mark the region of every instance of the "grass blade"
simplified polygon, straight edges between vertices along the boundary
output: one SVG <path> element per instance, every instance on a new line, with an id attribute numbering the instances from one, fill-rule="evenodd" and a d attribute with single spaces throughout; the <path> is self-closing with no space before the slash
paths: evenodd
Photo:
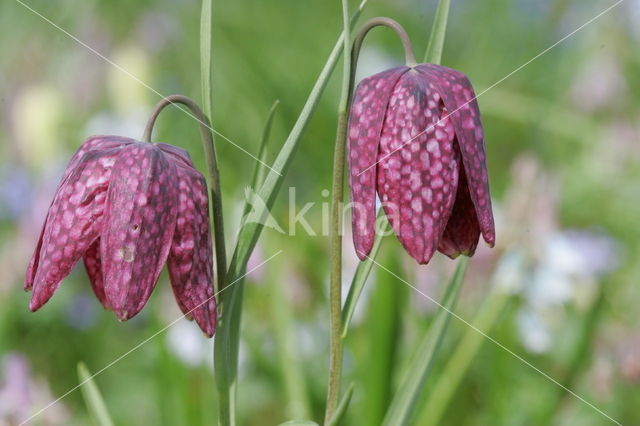
<path id="1" fill-rule="evenodd" d="M 542 423 L 537 424 L 552 424 L 555 416 L 561 408 L 568 395 L 564 389 L 572 389 L 580 377 L 581 372 L 588 366 L 592 358 L 590 349 L 592 346 L 598 330 L 598 326 L 605 307 L 606 295 L 605 289 L 609 287 L 604 283 L 599 283 L 600 289 L 588 312 L 581 320 L 578 335 L 570 355 L 567 369 L 561 382 L 564 388 L 558 387 L 552 394 L 548 403 L 541 413 L 539 418 Z"/>
<path id="2" fill-rule="evenodd" d="M 343 307 L 343 326 L 342 339 L 346 338 L 348 331 L 349 325 L 354 314 L 357 302 L 360 296 L 374 264 L 374 261 L 379 251 L 383 237 L 389 229 L 388 221 L 384 218 L 384 214 L 380 208 L 377 220 L 384 220 L 382 229 L 376 235 L 372 249 L 367 259 L 359 263 L 353 277 L 351 285 Z"/>
<path id="3" fill-rule="evenodd" d="M 279 100 L 276 100 L 272 105 L 268 115 L 267 119 L 263 128 L 258 155 L 259 161 L 256 162 L 251 182 L 251 190 L 255 192 L 263 183 L 267 168 L 266 166 L 267 148 L 273 121 L 277 108 L 279 104 Z M 247 215 L 250 211 L 252 206 L 249 198 L 247 200 L 243 212 L 243 217 Z"/>
<path id="4" fill-rule="evenodd" d="M 372 285 L 364 323 L 362 327 L 367 337 L 366 342 L 365 356 L 359 361 L 359 370 L 363 372 L 361 406 L 367 408 L 359 413 L 359 422 L 364 426 L 379 426 L 384 419 L 389 403 L 393 397 L 396 372 L 400 360 L 398 356 L 402 345 L 403 325 L 403 314 L 407 305 L 407 298 L 410 288 L 398 284 L 398 279 L 390 274 L 382 274 Z M 392 270 L 398 270 L 402 268 L 400 261 L 401 254 L 396 250 L 385 250 L 383 256 L 385 264 Z"/>
<path id="5" fill-rule="evenodd" d="M 282 377 L 284 392 L 283 401 L 287 418 L 303 419 L 312 417 L 304 375 L 300 362 L 299 349 L 294 333 L 295 329 L 292 307 L 283 288 L 284 284 L 282 271 L 284 270 L 282 263 L 272 264 L 268 272 L 269 276 L 268 284 L 269 288 L 270 313 L 274 326 L 274 337 L 276 345 L 276 350 L 280 366 L 279 370 Z"/>
<path id="6" fill-rule="evenodd" d="M 252 187 L 255 191 L 261 186 L 264 181 L 267 168 L 266 167 L 266 163 L 267 147 L 274 117 L 280 101 L 275 100 L 270 110 L 263 130 L 258 157 L 261 160 L 257 164 L 252 181 Z"/>
<path id="7" fill-rule="evenodd" d="M 450 4 L 450 0 L 440 0 L 436 12 L 429 41 L 424 58 L 424 62 L 439 64 L 441 61 L 445 38 Z"/>
<path id="8" fill-rule="evenodd" d="M 87 367 L 84 363 L 80 362 L 77 367 L 78 375 L 81 386 L 80 387 L 85 403 L 90 414 L 96 424 L 102 426 L 113 426 L 113 422 L 110 416 L 101 394 L 90 373 Z"/>
<path id="9" fill-rule="evenodd" d="M 501 292 L 489 296 L 485 301 L 473 321 L 474 328 L 468 328 L 463 335 L 458 345 L 453 352 L 435 384 L 426 403 L 423 408 L 418 423 L 425 426 L 433 426 L 440 425 L 444 414 L 458 386 L 485 340 L 484 336 L 476 330 L 487 333 L 491 330 L 508 305 L 511 296 Z"/>
<path id="10" fill-rule="evenodd" d="M 415 355 L 404 380 L 391 404 L 383 423 L 387 426 L 407 425 L 415 411 L 416 405 L 444 337 L 451 316 L 450 312 L 454 309 L 467 267 L 468 259 L 463 257 L 459 262 L 451 281 L 448 286 L 442 305 L 433 323 Z"/>
<path id="11" fill-rule="evenodd" d="M 212 0 L 203 0 L 202 3 L 200 29 L 200 56 L 201 80 L 203 110 L 205 114 L 211 122 L 212 104 L 212 12 Z"/>
<path id="12" fill-rule="evenodd" d="M 235 425 L 238 350 L 242 300 L 244 283 L 239 281 L 222 294 L 222 315 L 219 322 L 214 351 L 215 376 L 220 400 L 220 425 Z M 342 52 L 344 35 L 341 33 L 320 74 L 297 120 L 282 147 L 258 194 L 265 204 L 256 211 L 258 218 L 266 217 L 274 202 L 298 143 L 301 139 L 315 109 Z M 260 223 L 244 223 L 241 227 L 227 276 L 226 282 L 233 282 L 243 275 L 250 255 L 256 244 L 263 227 Z M 363 0 L 354 12 L 351 22 L 353 26 L 368 1 Z"/>
<path id="13" fill-rule="evenodd" d="M 340 57 L 343 47 L 343 40 L 344 34 L 341 34 L 327 60 L 298 118 L 275 160 L 260 189 L 258 195 L 264 202 L 256 213 L 256 217 L 261 218 L 266 216 L 272 207 L 293 157 L 296 148 L 302 137 L 333 71 Z M 232 276 L 240 276 L 263 228 L 259 223 L 247 223 L 242 226 L 238 236 L 238 240 L 231 263 L 230 269 Z M 353 26 L 369 0 L 363 0 L 353 14 L 351 21 Z"/>
<path id="14" fill-rule="evenodd" d="M 336 426 L 340 425 L 345 415 L 350 402 L 354 392 L 355 387 L 354 383 L 351 383 L 344 394 L 333 415 L 329 422 L 328 421 L 327 426 Z"/>

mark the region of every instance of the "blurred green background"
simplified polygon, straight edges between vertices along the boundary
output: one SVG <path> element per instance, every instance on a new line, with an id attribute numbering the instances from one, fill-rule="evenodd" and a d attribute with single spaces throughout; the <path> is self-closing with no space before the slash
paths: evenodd
<path id="1" fill-rule="evenodd" d="M 498 243 L 495 249 L 480 248 L 471 263 L 456 313 L 529 362 L 529 366 L 454 318 L 433 371 L 427 381 L 415 425 L 605 425 L 614 423 L 531 367 L 537 368 L 623 424 L 640 424 L 640 333 L 638 326 L 640 262 L 640 0 L 628 0 L 492 88 L 493 84 L 613 4 L 614 0 L 453 0 L 442 64 L 465 71 L 481 95 L 478 101 L 483 112 Z M 163 94 L 181 93 L 200 100 L 199 33 L 200 2 L 194 0 L 172 1 L 23 0 L 28 5 L 128 72 L 123 72 L 14 0 L 3 0 L 0 11 L 0 425 L 16 425 L 78 384 L 76 365 L 82 360 L 95 373 L 180 316 L 165 273 L 143 313 L 123 324 L 95 301 L 82 265 L 66 279 L 54 298 L 39 313 L 29 313 L 21 282 L 52 195 L 70 155 L 89 134 L 102 133 L 140 137 L 148 114 L 160 97 L 135 78 Z M 311 236 L 299 225 L 294 236 L 267 229 L 253 257 L 254 266 L 283 249 L 282 254 L 249 275 L 241 342 L 239 396 L 240 422 L 249 425 L 274 425 L 291 418 L 322 419 L 328 357 L 328 238 L 321 235 L 323 190 L 329 188 L 340 75 L 336 72 L 303 139 L 273 213 L 286 230 L 290 213 L 287 187 L 295 187 L 295 204 L 315 203 L 306 217 L 319 236 Z M 342 27 L 340 2 L 323 0 L 214 1 L 214 129 L 255 155 L 266 116 L 273 100 L 280 99 L 269 149 L 270 161 L 286 136 Z M 96 378 L 116 425 L 213 425 L 216 415 L 211 344 L 185 319 L 162 332 Z M 378 425 L 421 336 L 427 331 L 437 306 L 382 269 L 374 269 L 358 308 L 345 350 L 344 383 L 356 382 L 347 424 Z M 437 254 L 428 266 L 416 267 L 393 238 L 386 238 L 379 262 L 438 301 L 455 263 Z M 225 198 L 228 241 L 234 243 L 243 196 L 255 161 L 221 137 L 216 138 Z M 426 45 L 437 0 L 370 0 L 363 17 L 389 15 L 407 28 L 419 57 Z M 154 138 L 187 148 L 202 171 L 204 164 L 195 123 L 175 108 L 162 114 Z M 366 42 L 357 75 L 366 76 L 402 62 L 401 46 L 390 31 L 375 30 Z M 82 425 L 91 422 L 80 392 L 76 390 L 32 420 L 33 425 Z M 356 263 L 348 228 L 345 234 L 345 283 L 349 282 Z"/>

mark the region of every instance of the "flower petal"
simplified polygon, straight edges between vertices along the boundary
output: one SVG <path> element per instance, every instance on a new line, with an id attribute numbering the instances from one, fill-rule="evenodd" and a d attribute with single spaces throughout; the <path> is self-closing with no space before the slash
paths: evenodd
<path id="1" fill-rule="evenodd" d="M 473 88 L 467 77 L 461 72 L 444 67 L 431 64 L 421 64 L 415 68 L 430 77 L 430 81 L 436 86 L 447 108 L 451 113 L 451 118 L 460 147 L 462 159 L 468 180 L 471 199 L 474 205 L 481 231 L 485 240 L 489 245 L 493 246 L 495 242 L 495 233 L 493 216 L 492 212 L 484 145 L 484 137 L 480 114 Z"/>
<path id="2" fill-rule="evenodd" d="M 449 119 L 440 120 L 442 107 L 440 97 L 424 76 L 416 71 L 408 71 L 398 82 L 391 97 L 380 144 L 380 162 L 378 166 L 378 190 L 386 214 L 400 241 L 410 255 L 420 263 L 428 263 L 436 249 L 453 207 L 458 182 L 459 158 L 453 149 L 454 131 Z"/>
<path id="3" fill-rule="evenodd" d="M 88 152 L 100 149 L 111 149 L 133 141 L 132 139 L 115 136 L 92 136 L 83 143 L 72 157 L 66 168 L 60 183 L 54 195 L 54 200 L 68 177 L 77 166 L 84 155 Z M 48 212 L 41 230 L 36 247 L 28 266 L 25 279 L 24 289 L 28 291 L 32 289 L 35 276 L 39 261 L 39 255 L 41 250 L 44 233 L 47 223 L 49 219 L 50 213 Z"/>
<path id="4" fill-rule="evenodd" d="M 183 313 L 189 318 L 194 318 L 199 327 L 210 337 L 214 334 L 217 320 L 216 305 L 213 289 L 213 265 L 211 235 L 210 230 L 207 188 L 205 178 L 195 169 L 177 165 L 178 183 L 178 210 L 174 235 L 167 263 L 173 290 L 177 301 Z"/>
<path id="5" fill-rule="evenodd" d="M 24 285 L 23 287 L 26 292 L 32 290 L 35 277 L 39 262 L 39 257 L 42 245 L 43 238 L 45 229 L 49 218 L 49 214 L 48 212 L 40 233 L 36 247 L 33 253 L 27 268 Z"/>
<path id="6" fill-rule="evenodd" d="M 176 167 L 154 144 L 140 142 L 123 147 L 115 162 L 112 179 L 108 193 L 105 214 L 105 226 L 101 238 L 100 248 L 103 265 L 104 283 L 106 300 L 121 320 L 129 319 L 138 313 L 145 305 L 157 281 L 168 254 L 174 231 L 177 211 L 177 200 Z"/>
<path id="7" fill-rule="evenodd" d="M 409 68 L 405 67 L 397 67 L 372 76 L 362 80 L 355 91 L 353 101 L 351 105 L 348 130 L 348 156 L 350 175 L 349 179 L 351 192 L 352 212 L 352 223 L 354 244 L 357 255 L 362 261 L 366 258 L 372 249 L 375 233 L 376 166 L 380 137 L 388 104 L 392 91 L 398 80 Z"/>
<path id="8" fill-rule="evenodd" d="M 39 309 L 53 294 L 62 280 L 69 272 L 82 255 L 97 238 L 102 228 L 107 189 L 115 159 L 118 153 L 117 149 L 90 152 L 83 156 L 61 185 L 50 208 L 43 232 L 39 253 L 34 262 L 35 276 L 33 282 L 33 292 L 30 304 L 31 311 Z"/>
<path id="9" fill-rule="evenodd" d="M 187 151 L 179 147 L 174 146 L 169 144 L 161 143 L 156 143 L 155 145 L 171 158 L 175 160 L 180 164 L 193 168 L 193 163 L 191 158 Z"/>
<path id="10" fill-rule="evenodd" d="M 78 149 L 71 158 L 64 176 L 68 176 L 69 171 L 75 167 L 86 153 L 99 150 L 108 150 L 136 142 L 134 139 L 119 136 L 109 135 L 96 135 L 88 138 Z"/>
<path id="11" fill-rule="evenodd" d="M 111 310 L 105 295 L 103 274 L 102 273 L 102 263 L 100 257 L 100 238 L 98 238 L 87 250 L 84 254 L 83 258 L 86 272 L 90 279 L 91 284 L 95 294 L 105 309 Z"/>
<path id="12" fill-rule="evenodd" d="M 480 235 L 480 230 L 474 206 L 469 193 L 468 184 L 464 168 L 461 167 L 459 183 L 453 210 L 441 239 L 438 250 L 451 258 L 455 258 L 462 254 L 470 257 L 474 254 Z"/>

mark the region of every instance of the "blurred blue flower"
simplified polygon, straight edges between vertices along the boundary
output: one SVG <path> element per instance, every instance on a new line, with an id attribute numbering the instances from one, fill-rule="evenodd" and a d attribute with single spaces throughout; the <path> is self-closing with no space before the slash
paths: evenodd
<path id="1" fill-rule="evenodd" d="M 74 296 L 68 306 L 66 317 L 68 324 L 72 327 L 79 330 L 86 330 L 92 328 L 97 322 L 98 313 L 96 308 L 97 306 L 93 298 L 86 295 L 77 295 L 79 296 Z"/>
<path id="2" fill-rule="evenodd" d="M 0 172 L 0 220 L 6 219 L 11 220 L 17 219 L 23 212 L 29 208 L 33 195 L 33 187 L 31 179 L 28 173 L 24 168 L 13 165 L 5 165 Z"/>

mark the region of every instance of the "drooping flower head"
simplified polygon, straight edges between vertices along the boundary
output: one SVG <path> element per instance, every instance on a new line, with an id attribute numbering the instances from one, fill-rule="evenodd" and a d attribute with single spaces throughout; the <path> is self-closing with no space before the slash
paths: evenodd
<path id="1" fill-rule="evenodd" d="M 73 156 L 56 191 L 26 275 L 25 290 L 33 290 L 29 307 L 34 312 L 47 302 L 77 262 L 82 257 L 95 294 L 106 309 L 113 310 L 119 319 L 126 320 L 137 314 L 146 304 L 166 261 L 174 293 L 182 312 L 194 320 L 208 336 L 213 336 L 216 325 L 216 307 L 212 283 L 212 256 L 206 180 L 195 168 L 187 152 L 169 144 L 141 142 L 128 138 L 113 136 L 96 136 L 87 140 Z"/>
<path id="2" fill-rule="evenodd" d="M 470 256 L 474 253 L 481 232 L 487 244 L 494 246 L 495 235 L 485 156 L 483 131 L 478 107 L 471 84 L 465 75 L 455 70 L 431 64 L 420 64 L 414 67 L 402 66 L 385 71 L 362 80 L 355 91 L 350 113 L 348 136 L 351 196 L 354 207 L 352 217 L 355 249 L 360 259 L 365 259 L 372 249 L 375 233 L 375 202 L 378 195 L 391 226 L 408 253 L 420 263 L 427 263 L 437 249 L 452 258 L 462 254 Z"/>

